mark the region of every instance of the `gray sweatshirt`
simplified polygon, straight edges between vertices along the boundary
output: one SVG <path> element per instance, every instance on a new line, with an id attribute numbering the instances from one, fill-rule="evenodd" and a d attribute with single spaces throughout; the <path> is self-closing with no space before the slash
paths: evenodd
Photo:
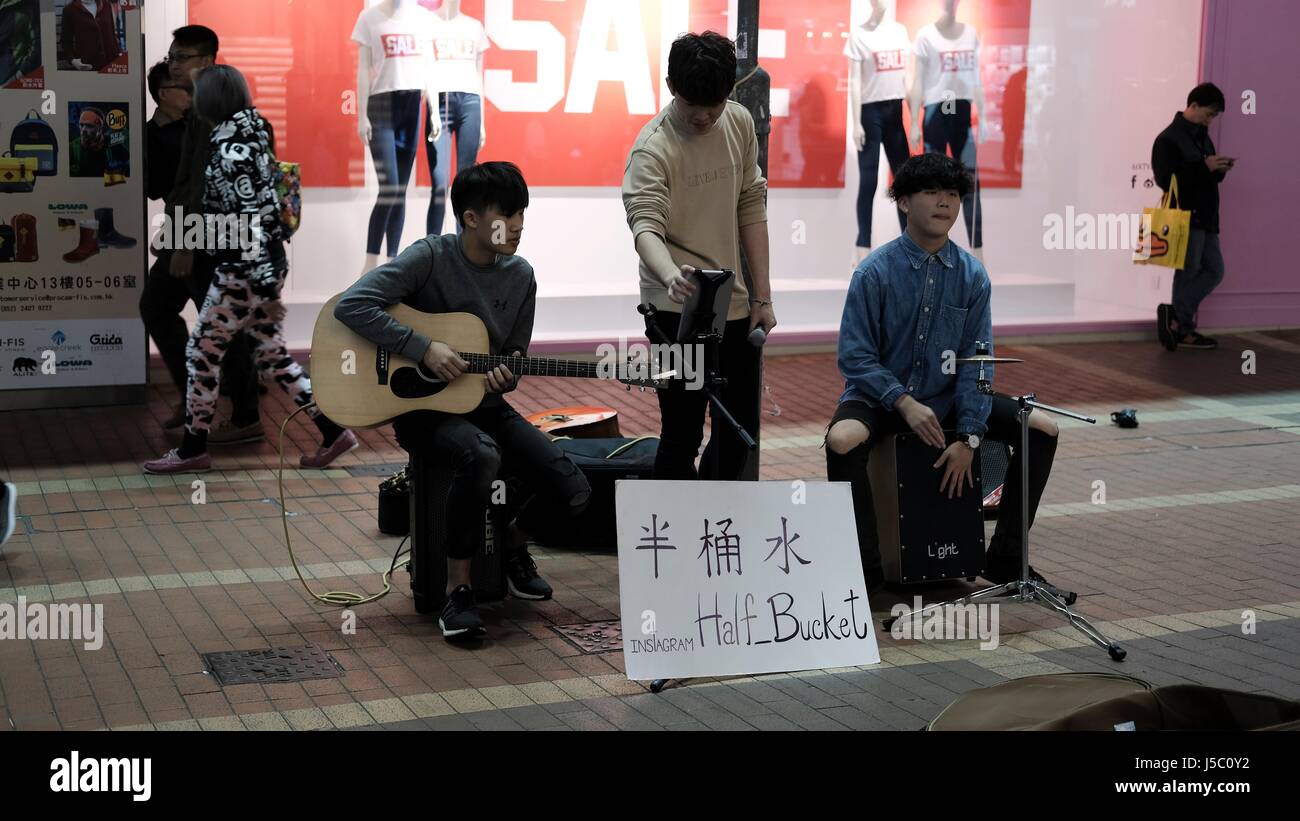
<path id="1" fill-rule="evenodd" d="M 468 312 L 482 319 L 489 333 L 490 354 L 503 355 L 517 350 L 526 355 L 534 323 L 536 284 L 532 266 L 520 256 L 499 256 L 493 266 L 483 267 L 470 263 L 461 249 L 458 235 L 428 236 L 414 243 L 394 259 L 368 272 L 346 291 L 334 310 L 334 317 L 370 342 L 419 363 L 432 340 L 395 320 L 384 309 L 399 302 L 426 313 Z"/>

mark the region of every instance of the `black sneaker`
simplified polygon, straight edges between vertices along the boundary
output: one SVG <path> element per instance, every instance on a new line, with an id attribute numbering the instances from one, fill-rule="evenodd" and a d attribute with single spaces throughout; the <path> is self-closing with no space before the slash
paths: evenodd
<path id="1" fill-rule="evenodd" d="M 1176 351 L 1178 345 L 1174 333 L 1170 327 L 1172 312 L 1172 305 L 1163 303 L 1158 305 L 1157 312 L 1157 328 L 1158 338 L 1162 345 L 1169 351 Z"/>
<path id="2" fill-rule="evenodd" d="M 1215 339 L 1194 332 L 1178 338 L 1177 346 L 1195 349 L 1209 350 L 1216 349 L 1218 345 Z"/>
<path id="3" fill-rule="evenodd" d="M 474 594 L 468 585 L 460 585 L 450 594 L 439 618 L 439 625 L 445 638 L 449 640 L 461 640 L 481 637 L 485 632 L 485 628 L 476 606 Z"/>
<path id="4" fill-rule="evenodd" d="M 513 554 L 507 561 L 506 570 L 509 592 L 517 598 L 529 600 L 551 600 L 554 590 L 537 572 L 536 564 L 525 548 Z"/>
<path id="5" fill-rule="evenodd" d="M 0 482 L 0 545 L 4 544 L 12 536 L 16 522 L 16 504 L 17 490 L 14 484 L 7 482 Z"/>
<path id="6" fill-rule="evenodd" d="M 1020 556 L 1010 557 L 1005 559 L 989 554 L 986 561 L 987 568 L 982 575 L 985 579 L 996 584 L 1002 584 L 1020 579 L 1021 561 Z M 1046 583 L 1046 579 L 1030 566 L 1028 575 L 1030 579 Z"/>

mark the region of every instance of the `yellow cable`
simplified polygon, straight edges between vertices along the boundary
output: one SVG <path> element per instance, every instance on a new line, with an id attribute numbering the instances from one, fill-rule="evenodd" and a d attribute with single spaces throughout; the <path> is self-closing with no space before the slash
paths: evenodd
<path id="1" fill-rule="evenodd" d="M 303 576 L 293 551 L 288 525 L 283 483 L 284 461 L 283 441 L 286 428 L 290 421 L 299 414 L 315 406 L 314 402 L 296 410 L 285 419 L 281 426 L 277 448 L 279 457 L 278 485 L 280 502 L 282 510 L 282 522 L 286 544 L 294 569 L 303 586 L 311 596 L 320 602 L 334 606 L 349 607 L 376 601 L 391 592 L 390 578 L 392 573 L 401 567 L 405 567 L 409 560 L 399 565 L 398 560 L 402 554 L 401 548 L 406 539 L 399 545 L 391 566 L 383 575 L 384 591 L 371 595 L 346 591 L 330 591 L 322 594 L 312 590 Z"/>

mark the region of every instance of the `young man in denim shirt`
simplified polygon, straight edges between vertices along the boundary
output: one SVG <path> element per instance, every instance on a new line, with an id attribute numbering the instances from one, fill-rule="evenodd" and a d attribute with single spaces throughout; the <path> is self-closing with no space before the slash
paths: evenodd
<path id="1" fill-rule="evenodd" d="M 944 155 L 929 153 L 910 158 L 900 169 L 889 192 L 907 218 L 907 231 L 862 262 L 854 273 L 843 314 L 838 347 L 838 366 L 847 384 L 827 432 L 827 472 L 829 481 L 850 481 L 865 581 L 869 589 L 880 589 L 883 579 L 875 512 L 866 470 L 870 450 L 882 437 L 911 429 L 925 442 L 943 451 L 935 465 L 943 470 L 940 491 L 951 497 L 974 485 L 970 467 L 984 435 L 1009 443 L 1021 442 L 1016 403 L 977 391 L 977 368 L 966 366 L 944 368 L 946 356 L 974 356 L 977 340 L 991 343 L 990 282 L 982 263 L 947 239 L 972 180 L 961 163 Z M 989 547 L 985 578 L 1000 583 L 1019 577 L 1022 547 L 1020 471 L 1008 470 L 1001 515 Z M 1051 469 L 1057 442 L 1058 427 L 1045 414 L 1030 414 L 1029 481 L 1031 524 Z M 956 429 L 957 441 L 945 446 L 944 428 Z"/>

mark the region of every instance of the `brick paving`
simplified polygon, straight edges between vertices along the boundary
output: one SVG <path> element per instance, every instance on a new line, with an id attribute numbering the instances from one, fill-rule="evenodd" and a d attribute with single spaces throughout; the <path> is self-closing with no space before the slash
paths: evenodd
<path id="1" fill-rule="evenodd" d="M 19 527 L 0 553 L 0 602 L 102 603 L 106 623 L 104 647 L 88 651 L 80 642 L 0 640 L 0 730 L 14 729 L 583 729 L 915 729 L 964 691 L 1018 676 L 1067 670 L 1118 669 L 1159 684 L 1186 681 L 1300 698 L 1300 331 L 1224 336 L 1219 351 L 1165 353 L 1152 342 L 1011 346 L 998 351 L 1029 360 L 998 370 L 1000 391 L 1036 390 L 1041 400 L 1095 415 L 1097 426 L 1067 422 L 1033 537 L 1033 564 L 1050 578 L 1079 593 L 1077 609 L 1130 649 L 1129 661 L 1116 666 L 1064 622 L 1041 608 L 1003 607 L 1000 648 L 982 652 L 971 642 L 899 641 L 881 633 L 882 664 L 865 668 L 688 683 L 655 696 L 623 675 L 621 653 L 583 654 L 550 627 L 617 618 L 617 558 L 601 552 L 535 548 L 541 570 L 556 588 L 555 601 L 533 604 L 513 600 L 484 607 L 492 639 L 476 650 L 446 644 L 432 619 L 415 614 L 404 571 L 394 575 L 391 595 L 356 609 L 356 634 L 342 633 L 340 611 L 314 602 L 293 574 L 280 523 L 274 441 L 213 451 L 218 470 L 206 476 L 206 504 L 193 504 L 192 477 L 144 477 L 138 465 L 175 444 L 157 425 L 177 399 L 171 387 L 153 389 L 148 407 L 0 413 L 0 474 L 19 485 Z M 388 428 L 362 432 L 363 446 L 327 472 L 287 470 L 284 485 L 295 554 L 314 590 L 377 590 L 399 540 L 377 533 L 374 477 L 348 470 L 406 461 Z M 824 479 L 820 437 L 840 389 L 833 356 L 827 353 L 767 357 L 762 479 Z M 307 643 L 325 646 L 345 671 L 340 678 L 289 684 L 220 686 L 205 670 L 201 653 Z M 624 436 L 657 432 L 655 397 L 604 383 L 530 378 L 511 399 L 522 412 L 575 403 L 618 407 Z M 314 445 L 314 431 L 301 415 L 287 425 L 286 461 Z M 262 402 L 268 431 L 276 430 L 292 408 L 274 391 Z M 1137 406 L 1142 427 L 1123 431 L 1109 422 L 1110 411 Z M 947 598 L 971 588 L 954 582 L 921 590 L 928 600 Z M 872 601 L 882 613 L 912 592 Z M 1258 618 L 1253 635 L 1241 630 L 1246 609 Z M 1106 505 L 1092 504 L 1097 480 L 1105 483 Z M 1255 373 L 1242 372 L 1246 351 L 1254 352 Z"/>

